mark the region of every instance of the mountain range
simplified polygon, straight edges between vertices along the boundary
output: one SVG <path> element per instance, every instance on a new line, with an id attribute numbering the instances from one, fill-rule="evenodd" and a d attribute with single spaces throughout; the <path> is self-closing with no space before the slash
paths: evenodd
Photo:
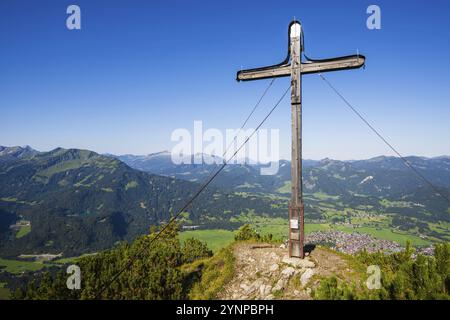
<path id="1" fill-rule="evenodd" d="M 304 170 L 303 175 L 305 191 L 309 193 L 322 192 L 333 195 L 354 194 L 361 194 L 369 196 L 392 197 L 400 197 L 413 194 L 418 190 L 428 187 L 427 183 L 408 168 L 401 159 L 394 157 L 381 156 L 365 160 L 349 161 L 342 161 L 329 159 L 315 160 L 303 160 L 303 166 Z M 290 161 L 280 159 L 278 172 L 274 175 L 260 175 L 260 168 L 265 165 L 239 164 L 229 164 L 221 175 L 214 180 L 213 185 L 221 188 L 253 192 L 276 193 L 289 193 L 290 189 L 285 187 L 290 183 Z M 215 164 L 186 164 L 176 165 L 172 163 L 170 152 L 162 152 L 144 156 L 124 155 L 115 157 L 133 168 L 155 174 L 167 176 L 190 181 L 200 181 L 205 178 L 219 166 Z M 442 188 L 445 193 L 450 187 L 450 157 L 445 156 L 430 158 L 412 156 L 405 158 L 411 165 L 438 188 Z"/>
<path id="2" fill-rule="evenodd" d="M 58 148 L 48 152 L 38 152 L 28 147 L 0 147 L 0 209 L 2 237 L 1 254 L 6 255 L 14 255 L 18 253 L 33 253 L 45 251 L 62 251 L 68 254 L 75 254 L 108 248 L 117 241 L 134 239 L 138 235 L 148 232 L 150 226 L 159 224 L 169 219 L 200 187 L 197 183 L 149 173 L 134 169 L 117 159 L 86 150 Z M 223 192 L 213 187 L 202 193 L 189 211 L 183 214 L 184 220 L 188 222 L 214 225 L 239 214 L 248 207 L 261 211 L 264 206 L 269 207 L 268 200 L 256 201 L 254 197 L 245 197 L 232 193 Z M 22 238 L 15 238 L 9 227 L 18 221 L 29 221 L 31 225 L 31 232 Z"/>
<path id="3" fill-rule="evenodd" d="M 333 160 L 328 158 L 320 160 L 303 160 L 303 182 L 305 194 L 316 194 L 321 193 L 331 196 L 339 197 L 342 204 L 341 208 L 349 207 L 368 206 L 381 212 L 386 211 L 386 203 L 380 204 L 380 199 L 386 199 L 398 203 L 390 208 L 391 212 L 428 221 L 450 221 L 450 204 L 444 197 L 450 198 L 450 157 L 444 156 L 430 158 L 411 156 L 404 158 L 408 163 L 424 177 L 433 184 L 438 193 L 425 181 L 409 168 L 402 159 L 386 156 L 380 156 L 371 159 L 346 161 Z M 290 161 L 280 159 L 278 172 L 274 175 L 260 175 L 260 168 L 264 165 L 236 164 L 231 164 L 214 180 L 213 185 L 224 190 L 230 190 L 257 193 L 290 195 Z M 144 156 L 125 155 L 116 157 L 134 168 L 144 171 L 190 181 L 202 181 L 208 174 L 216 169 L 219 165 L 193 164 L 174 165 L 169 152 L 163 152 Z M 307 204 L 311 202 L 306 199 Z"/>
<path id="4" fill-rule="evenodd" d="M 74 255 L 108 248 L 120 241 L 130 241 L 140 234 L 146 233 L 151 225 L 157 225 L 169 219 L 198 189 L 202 181 L 218 168 L 219 164 L 173 164 L 170 153 L 164 152 L 143 156 L 127 155 L 102 155 L 86 150 L 58 148 L 48 152 L 40 152 L 28 147 L 0 147 L 0 256 L 15 256 L 22 253 L 62 252 L 66 255 Z M 349 208 L 359 208 L 381 213 L 388 213 L 402 219 L 393 219 L 394 223 L 416 225 L 441 221 L 450 222 L 449 204 L 412 171 L 398 158 L 383 156 L 366 160 L 350 161 L 341 161 L 329 159 L 317 160 L 304 160 L 304 187 L 307 219 L 324 219 L 327 206 L 343 211 Z M 235 228 L 242 223 L 238 218 L 243 214 L 251 212 L 261 216 L 285 217 L 290 190 L 290 162 L 281 159 L 277 175 L 260 175 L 261 165 L 245 164 L 230 164 L 225 169 L 182 216 L 181 222 L 188 225 L 198 225 L 204 228 Z M 407 157 L 409 162 L 438 188 L 440 193 L 450 196 L 450 157 L 429 158 L 417 157 Z M 24 236 L 18 237 L 11 226 L 21 221 L 28 221 L 32 230 Z M 437 233 L 431 228 L 422 232 Z"/>

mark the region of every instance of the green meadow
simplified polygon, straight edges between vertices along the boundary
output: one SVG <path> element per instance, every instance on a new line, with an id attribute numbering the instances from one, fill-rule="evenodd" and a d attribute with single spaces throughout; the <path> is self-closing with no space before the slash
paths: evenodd
<path id="1" fill-rule="evenodd" d="M 234 238 L 234 233 L 233 231 L 218 229 L 212 229 L 210 230 L 194 230 L 184 231 L 180 233 L 179 237 L 182 242 L 189 238 L 195 238 L 207 243 L 208 247 L 214 252 L 215 252 L 233 242 Z"/>
<path id="2" fill-rule="evenodd" d="M 21 226 L 17 233 L 16 234 L 16 238 L 21 238 L 25 236 L 26 235 L 31 232 L 31 225 L 27 225 L 25 226 Z"/>
<path id="3" fill-rule="evenodd" d="M 25 261 L 6 259 L 0 258 L 0 270 L 3 270 L 7 272 L 15 274 L 19 274 L 26 271 L 36 271 L 41 269 L 45 266 L 44 263 L 40 262 L 35 262 Z"/>
<path id="4" fill-rule="evenodd" d="M 431 244 L 432 242 L 415 235 L 393 229 L 387 226 L 368 226 L 364 225 L 358 228 L 342 225 L 336 225 L 328 223 L 305 223 L 305 233 L 308 234 L 317 231 L 337 230 L 349 233 L 356 232 L 365 233 L 379 239 L 394 241 L 404 246 L 408 240 L 415 246 L 426 246 Z M 191 237 L 196 238 L 207 243 L 208 247 L 215 252 L 219 249 L 224 247 L 233 241 L 235 232 L 226 230 L 213 229 L 211 230 L 201 230 L 185 231 L 180 233 L 180 239 L 183 241 Z M 288 221 L 280 218 L 262 218 L 252 222 L 255 229 L 262 235 L 272 234 L 275 240 L 279 240 L 286 239 L 288 235 Z"/>

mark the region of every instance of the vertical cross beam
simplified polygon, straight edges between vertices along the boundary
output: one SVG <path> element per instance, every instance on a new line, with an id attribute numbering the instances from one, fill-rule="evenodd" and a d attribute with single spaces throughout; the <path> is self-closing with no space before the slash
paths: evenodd
<path id="1" fill-rule="evenodd" d="M 301 83 L 302 75 L 316 73 L 361 68 L 365 63 L 365 57 L 362 55 L 355 55 L 339 57 L 329 59 L 315 60 L 307 59 L 307 62 L 302 62 L 301 55 L 303 51 L 302 31 L 300 22 L 294 21 L 289 25 L 288 34 L 288 55 L 284 61 L 275 65 L 259 68 L 244 70 L 237 72 L 237 81 L 247 81 L 279 77 L 291 77 L 291 104 L 292 148 L 291 171 L 291 187 L 292 195 L 289 204 L 289 257 L 295 257 L 304 258 L 304 208 L 302 184 L 302 116 Z"/>
<path id="2" fill-rule="evenodd" d="M 289 33 L 291 64 L 291 115 L 292 137 L 291 175 L 291 200 L 289 204 L 289 210 L 290 214 L 289 223 L 289 256 L 304 258 L 304 233 L 303 235 L 304 217 L 302 187 L 302 110 L 301 87 L 301 54 L 302 50 L 301 45 L 301 24 L 295 24 L 291 26 Z"/>

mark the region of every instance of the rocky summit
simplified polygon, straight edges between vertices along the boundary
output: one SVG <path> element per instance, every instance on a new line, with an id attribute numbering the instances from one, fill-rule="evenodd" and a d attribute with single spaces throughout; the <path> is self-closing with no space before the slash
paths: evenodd
<path id="1" fill-rule="evenodd" d="M 294 299 L 307 300 L 312 299 L 312 290 L 317 287 L 321 278 L 336 274 L 343 278 L 348 278 L 354 274 L 344 257 L 325 248 L 317 247 L 312 250 L 305 259 L 287 257 L 287 250 L 276 245 L 248 243 L 244 242 L 234 246 L 235 266 L 236 271 L 233 278 L 218 295 L 218 299 L 235 299 L 239 300 L 256 299 L 270 300 L 275 299 Z"/>

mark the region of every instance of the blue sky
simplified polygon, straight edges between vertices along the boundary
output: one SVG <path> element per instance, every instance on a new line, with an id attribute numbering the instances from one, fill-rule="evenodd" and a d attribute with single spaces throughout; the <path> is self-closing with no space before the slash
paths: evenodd
<path id="1" fill-rule="evenodd" d="M 280 62 L 286 55 L 287 27 L 293 15 L 303 23 L 306 51 L 313 59 L 353 54 L 358 50 L 367 57 L 365 69 L 331 73 L 326 76 L 402 154 L 409 155 L 436 156 L 450 153 L 450 62 L 450 31 L 449 24 L 450 1 L 209 1 L 90 1 L 1 0 L 0 8 L 0 145 L 30 145 L 39 150 L 49 150 L 59 146 L 90 149 L 99 152 L 145 154 L 171 148 L 170 134 L 177 128 L 193 129 L 193 120 L 202 120 L 205 128 L 238 128 L 270 80 L 240 83 L 235 81 L 235 72 L 241 68 L 258 67 Z M 362 159 L 391 152 L 330 90 L 316 74 L 303 77 L 304 158 Z M 287 98 L 263 127 L 280 129 L 282 158 L 290 158 L 290 106 Z M 289 79 L 277 79 L 249 127 L 257 125 L 288 85 Z M 66 27 L 66 7 L 75 3 L 81 7 L 82 29 L 70 31 Z M 375 3 L 381 7 L 381 30 L 366 29 L 366 7 Z"/>

